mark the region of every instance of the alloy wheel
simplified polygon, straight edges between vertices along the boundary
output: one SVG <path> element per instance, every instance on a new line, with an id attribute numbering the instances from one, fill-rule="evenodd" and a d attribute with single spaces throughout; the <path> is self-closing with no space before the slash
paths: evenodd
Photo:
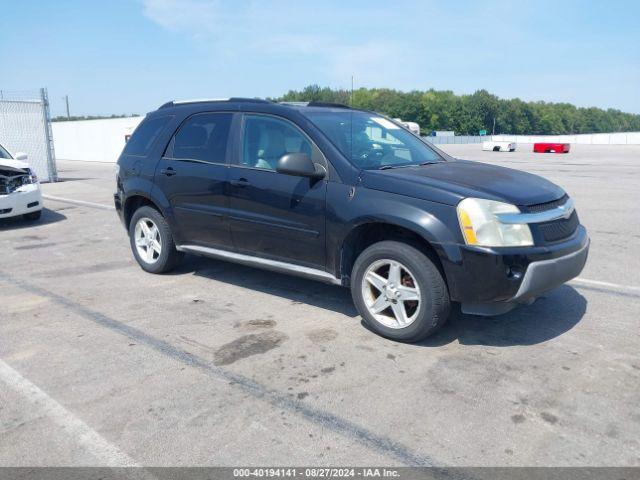
<path id="1" fill-rule="evenodd" d="M 421 292 L 415 277 L 406 266 L 396 260 L 382 259 L 374 262 L 368 267 L 362 279 L 362 296 L 369 311 L 376 320 L 385 326 L 391 328 L 404 328 L 412 324 L 416 319 L 420 310 Z"/>
<path id="2" fill-rule="evenodd" d="M 159 230 L 154 222 L 150 218 L 144 217 L 139 219 L 136 224 L 134 232 L 136 249 L 139 256 L 145 263 L 152 264 L 157 262 L 160 257 L 162 249 L 162 243 Z"/>

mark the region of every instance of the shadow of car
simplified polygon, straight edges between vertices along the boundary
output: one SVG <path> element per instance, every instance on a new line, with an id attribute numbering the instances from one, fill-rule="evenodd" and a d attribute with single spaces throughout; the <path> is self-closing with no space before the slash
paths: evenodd
<path id="1" fill-rule="evenodd" d="M 444 346 L 456 340 L 465 345 L 482 345 L 502 347 L 518 345 L 531 345 L 545 342 L 561 335 L 573 328 L 586 313 L 587 300 L 571 286 L 563 285 L 538 299 L 534 304 L 524 308 L 518 308 L 500 316 L 484 317 L 462 314 L 459 308 L 454 309 L 449 320 L 438 333 L 415 345 L 430 347 Z M 194 256 L 187 256 L 183 264 L 172 274 L 181 274 L 192 272 L 196 275 L 285 298 L 297 303 L 303 303 L 342 314 L 352 318 L 358 317 L 358 313 L 354 305 L 348 289 L 241 265 Z"/>
<path id="2" fill-rule="evenodd" d="M 43 208 L 41 217 L 37 220 L 27 220 L 20 216 L 0 219 L 0 231 L 7 230 L 13 230 L 29 228 L 36 226 L 40 226 L 53 223 L 60 221 L 65 220 L 66 216 L 56 211 L 45 208 Z"/>

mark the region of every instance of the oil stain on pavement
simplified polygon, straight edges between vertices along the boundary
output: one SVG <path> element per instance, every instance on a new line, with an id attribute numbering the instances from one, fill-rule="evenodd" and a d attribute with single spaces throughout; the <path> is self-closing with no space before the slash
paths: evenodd
<path id="1" fill-rule="evenodd" d="M 214 365 L 229 365 L 241 359 L 255 355 L 262 354 L 279 346 L 288 338 L 284 333 L 276 331 L 268 331 L 257 334 L 250 334 L 242 336 L 231 342 L 224 345 L 217 350 L 214 355 Z"/>

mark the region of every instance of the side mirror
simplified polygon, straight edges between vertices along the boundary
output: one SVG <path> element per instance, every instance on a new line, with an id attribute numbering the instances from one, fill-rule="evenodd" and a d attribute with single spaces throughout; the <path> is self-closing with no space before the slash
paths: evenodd
<path id="1" fill-rule="evenodd" d="M 22 152 L 16 152 L 13 159 L 21 161 L 25 161 L 28 159 L 28 155 L 26 153 Z"/>
<path id="2" fill-rule="evenodd" d="M 313 178 L 324 178 L 326 174 L 326 170 L 322 166 L 315 164 L 307 154 L 303 153 L 291 153 L 283 156 L 279 159 L 276 170 L 278 173 Z"/>

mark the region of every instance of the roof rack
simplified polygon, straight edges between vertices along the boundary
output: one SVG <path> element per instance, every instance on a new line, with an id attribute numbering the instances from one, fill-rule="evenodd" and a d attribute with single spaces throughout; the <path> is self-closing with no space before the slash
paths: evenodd
<path id="1" fill-rule="evenodd" d="M 328 102 L 314 101 L 309 102 L 299 101 L 284 101 L 282 102 L 278 102 L 282 105 L 289 106 L 294 106 L 303 107 L 307 106 L 314 107 L 321 107 L 338 108 L 351 109 L 353 108 L 345 104 Z"/>
<path id="2" fill-rule="evenodd" d="M 313 102 L 308 102 L 307 106 L 323 107 L 340 108 L 348 109 L 352 109 L 353 108 L 349 106 L 341 103 L 327 102 L 315 101 L 311 101 Z"/>
<path id="3" fill-rule="evenodd" d="M 254 98 L 231 97 L 229 98 L 223 98 L 201 99 L 180 100 L 176 100 L 170 101 L 164 104 L 159 107 L 160 109 L 167 108 L 179 105 L 199 103 L 224 102 L 233 102 L 256 103 L 274 103 L 269 100 Z"/>

